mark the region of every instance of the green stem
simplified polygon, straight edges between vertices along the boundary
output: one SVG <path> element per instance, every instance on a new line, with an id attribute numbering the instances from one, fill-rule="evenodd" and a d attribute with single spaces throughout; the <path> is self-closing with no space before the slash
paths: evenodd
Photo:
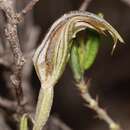
<path id="1" fill-rule="evenodd" d="M 33 130 L 42 130 L 42 127 L 45 125 L 50 114 L 50 112 L 53 100 L 53 91 L 54 91 L 53 89 L 55 88 L 51 87 L 46 88 L 46 86 L 43 90 L 42 86 L 39 93 L 37 108 L 36 107 L 35 122 L 33 128 Z"/>

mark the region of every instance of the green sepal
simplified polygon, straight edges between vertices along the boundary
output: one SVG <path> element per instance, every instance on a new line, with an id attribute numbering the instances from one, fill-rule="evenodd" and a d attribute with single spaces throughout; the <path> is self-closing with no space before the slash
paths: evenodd
<path id="1" fill-rule="evenodd" d="M 100 39 L 100 37 L 98 33 L 92 30 L 88 30 L 87 33 L 88 38 L 87 39 L 81 35 L 75 39 L 74 38 L 73 43 L 70 56 L 70 64 L 75 80 L 77 81 L 81 80 L 86 70 L 87 70 L 91 67 L 94 62 L 96 58 L 97 53 L 99 49 Z"/>
<path id="2" fill-rule="evenodd" d="M 79 56 L 78 51 L 78 43 L 75 42 L 78 42 L 74 39 L 73 41 L 74 43 L 71 50 L 70 56 L 70 60 L 69 60 L 72 71 L 74 75 L 75 80 L 78 81 L 81 79 L 82 75 L 81 69 Z"/>
<path id="3" fill-rule="evenodd" d="M 84 64 L 85 50 L 86 52 L 85 47 L 85 41 L 84 37 L 80 36 L 77 38 L 77 40 L 79 45 L 78 48 L 79 61 L 80 67 L 82 74 L 84 73 Z"/>
<path id="4" fill-rule="evenodd" d="M 85 71 L 89 69 L 91 67 L 95 60 L 99 49 L 100 41 L 100 37 L 98 33 L 94 31 L 90 31 L 86 34 L 88 34 L 88 39 L 85 44 L 85 48 L 84 61 L 84 69 Z"/>

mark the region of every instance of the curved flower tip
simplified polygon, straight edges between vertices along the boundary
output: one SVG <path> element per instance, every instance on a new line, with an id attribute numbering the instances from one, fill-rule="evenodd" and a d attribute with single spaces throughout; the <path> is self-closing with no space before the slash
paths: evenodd
<path id="1" fill-rule="evenodd" d="M 78 20 L 77 24 L 77 26 L 78 24 L 80 29 L 78 30 L 82 30 L 81 27 L 82 26 L 86 26 L 86 28 L 90 28 L 95 30 L 100 33 L 105 34 L 106 31 L 111 35 L 114 41 L 114 43 L 112 51 L 114 51 L 115 48 L 118 40 L 122 43 L 124 43 L 124 40 L 123 39 L 117 31 L 104 19 L 102 18 L 104 17 L 101 17 L 95 14 L 89 12 L 79 11 L 73 11 L 68 14 L 72 17 L 75 17 L 76 20 L 76 16 Z M 78 32 L 77 30 L 76 34 Z"/>
<path id="2" fill-rule="evenodd" d="M 114 41 L 113 51 L 115 49 L 117 42 L 118 39 L 120 42 L 124 42 L 122 38 L 118 32 L 105 20 L 101 17 L 92 13 L 87 12 L 83 11 L 72 11 L 67 14 L 64 15 L 55 22 L 52 26 L 41 44 L 36 51 L 33 59 L 35 67 L 36 70 L 39 78 L 44 82 L 46 82 L 44 81 L 53 77 L 55 80 L 59 80 L 58 79 L 62 73 L 67 62 L 67 60 L 69 56 L 71 44 L 72 44 L 71 41 L 76 35 L 79 31 L 85 30 L 86 28 L 90 28 L 95 30 L 100 33 L 105 34 L 106 31 L 109 32 L 112 37 Z"/>

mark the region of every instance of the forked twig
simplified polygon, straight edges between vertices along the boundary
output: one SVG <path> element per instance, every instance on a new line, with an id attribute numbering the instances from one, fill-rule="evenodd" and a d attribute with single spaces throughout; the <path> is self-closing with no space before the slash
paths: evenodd
<path id="1" fill-rule="evenodd" d="M 99 106 L 97 101 L 94 99 L 92 97 L 88 89 L 89 85 L 84 82 L 86 81 L 82 80 L 81 82 L 77 84 L 77 86 L 79 90 L 81 93 L 82 98 L 89 104 L 87 106 L 93 110 L 97 113 L 99 118 L 103 120 L 109 125 L 109 129 L 112 130 L 121 130 L 120 126 L 116 123 L 115 122 L 115 121 L 111 119 L 111 118 L 104 109 L 103 109 Z"/>

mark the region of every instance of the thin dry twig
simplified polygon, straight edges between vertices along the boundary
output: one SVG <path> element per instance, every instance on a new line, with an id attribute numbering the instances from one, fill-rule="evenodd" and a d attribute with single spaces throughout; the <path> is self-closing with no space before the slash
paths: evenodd
<path id="1" fill-rule="evenodd" d="M 35 5 L 33 0 L 21 11 L 23 12 L 17 13 L 15 10 L 14 1 L 10 0 L 0 0 L 0 11 L 1 9 L 3 13 L 4 12 L 2 16 L 7 20 L 3 22 L 4 27 L 5 26 L 4 30 L 5 37 L 4 37 L 7 42 L 7 45 L 9 42 L 10 48 L 4 48 L 9 50 L 12 54 L 10 55 L 7 54 L 5 57 L 5 52 L 4 50 L 0 59 L 0 63 L 4 66 L 9 68 L 9 71 L 13 71 L 13 73 L 10 77 L 11 81 L 6 85 L 10 87 L 10 82 L 15 90 L 17 102 L 1 98 L 0 99 L 0 106 L 9 110 L 18 113 L 16 114 L 21 114 L 25 112 L 33 113 L 34 111 L 34 95 L 32 92 L 32 88 L 30 82 L 31 73 L 32 67 L 32 63 L 31 59 L 28 59 L 27 65 L 26 63 L 24 67 L 25 59 L 21 50 L 21 47 L 25 50 L 23 51 L 26 53 L 30 51 L 34 50 L 39 33 L 39 29 L 35 25 L 34 27 L 33 20 L 31 12 L 28 16 L 26 22 L 26 27 L 25 29 L 23 25 L 24 30 L 24 34 L 22 34 L 23 38 L 21 42 L 21 46 L 20 48 L 20 41 L 19 43 L 20 35 L 18 38 L 17 29 L 17 25 L 22 21 L 20 21 L 24 14 L 31 10 L 34 5 Z M 9 76 L 7 76 L 7 81 L 9 81 Z M 24 38 L 25 37 L 29 40 L 25 40 Z M 13 95 L 14 97 L 14 93 L 12 93 Z M 6 60 L 4 59 L 9 58 Z M 14 91 L 9 91 L 12 92 Z"/>
<path id="2" fill-rule="evenodd" d="M 89 5 L 92 0 L 84 0 L 79 8 L 79 10 L 84 11 L 88 8 Z"/>
<path id="3" fill-rule="evenodd" d="M 97 101 L 96 100 L 92 98 L 91 94 L 90 94 L 88 89 L 89 85 L 84 82 L 86 81 L 82 80 L 78 85 L 77 83 L 77 86 L 81 93 L 82 98 L 89 104 L 87 106 L 93 110 L 97 113 L 99 118 L 105 121 L 109 126 L 110 130 L 121 130 L 120 126 L 116 123 L 115 124 L 115 120 L 114 122 L 109 115 L 108 115 L 106 111 L 99 106 Z"/>
<path id="4" fill-rule="evenodd" d="M 33 16 L 32 12 L 28 14 L 27 14 L 31 10 L 38 1 L 39 0 L 29 0 L 28 4 L 25 6 L 26 3 L 26 0 L 22 0 L 18 2 L 19 6 L 24 7 L 24 6 L 26 7 L 20 12 L 16 15 L 21 17 L 26 14 L 28 15 L 25 17 L 24 24 L 23 22 L 21 26 L 23 29 L 22 33 L 21 31 L 20 39 L 22 39 L 21 43 L 21 47 L 22 47 L 24 51 L 24 55 L 27 60 L 27 61 L 23 68 L 23 74 L 22 72 L 23 78 L 22 77 L 23 92 L 24 97 L 23 99 L 26 104 L 24 107 L 24 109 L 28 112 L 34 112 L 34 94 L 32 88 L 32 84 L 31 86 L 30 80 L 32 72 L 32 65 L 33 67 L 32 60 L 32 51 L 34 54 L 34 49 L 36 45 L 40 31 L 40 29 L 36 26 L 34 25 L 33 20 Z M 30 53 L 31 51 L 31 55 Z"/>
<path id="5" fill-rule="evenodd" d="M 15 10 L 13 6 L 13 1 L 9 0 L 1 0 L 0 3 L 0 8 L 5 14 L 5 18 L 6 16 L 7 21 L 5 29 L 5 33 L 6 39 L 9 43 L 14 57 L 14 64 L 15 64 L 14 68 L 13 75 L 11 75 L 11 82 L 16 91 L 17 100 L 19 105 L 21 104 L 20 102 L 22 98 L 22 92 L 21 83 L 22 69 L 25 62 L 25 60 L 22 53 L 19 42 L 18 34 L 17 33 L 17 29 L 18 19 L 17 19 Z"/>
<path id="6" fill-rule="evenodd" d="M 28 13 L 28 12 L 32 10 L 32 9 L 39 0 L 31 0 L 26 6 L 20 13 L 20 15 L 24 15 Z"/>

